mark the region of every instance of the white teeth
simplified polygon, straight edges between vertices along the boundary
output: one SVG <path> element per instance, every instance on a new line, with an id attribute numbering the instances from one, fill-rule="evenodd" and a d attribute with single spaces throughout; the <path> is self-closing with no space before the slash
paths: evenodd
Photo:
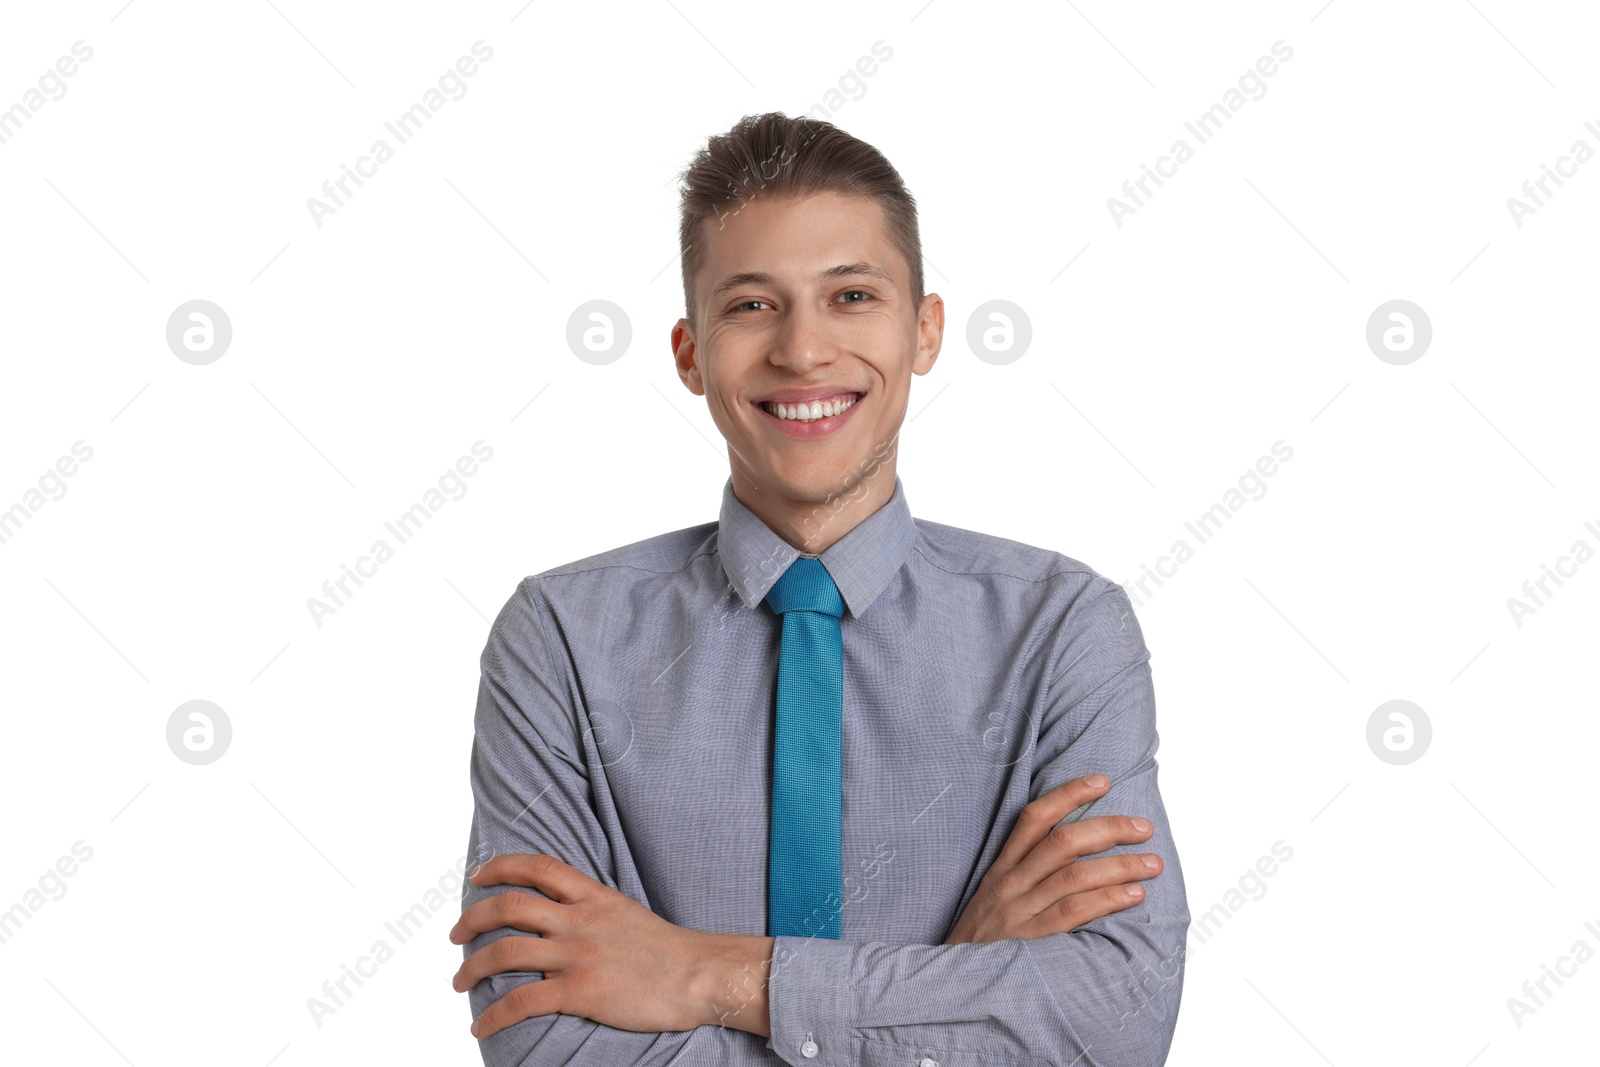
<path id="1" fill-rule="evenodd" d="M 765 410 L 779 418 L 803 421 L 811 421 L 839 414 L 853 405 L 857 398 L 853 395 L 847 398 L 825 402 L 815 401 L 808 403 L 788 404 L 766 403 L 762 405 Z"/>

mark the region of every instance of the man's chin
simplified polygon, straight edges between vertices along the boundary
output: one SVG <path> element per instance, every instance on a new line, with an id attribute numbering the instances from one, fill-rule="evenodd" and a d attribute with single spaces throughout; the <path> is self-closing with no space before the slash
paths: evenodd
<path id="1" fill-rule="evenodd" d="M 862 494 L 861 474 L 853 465 L 839 464 L 821 468 L 811 467 L 801 470 L 785 470 L 762 472 L 751 479 L 763 494 L 798 504 L 820 506 L 835 504 L 843 497 L 856 498 Z"/>

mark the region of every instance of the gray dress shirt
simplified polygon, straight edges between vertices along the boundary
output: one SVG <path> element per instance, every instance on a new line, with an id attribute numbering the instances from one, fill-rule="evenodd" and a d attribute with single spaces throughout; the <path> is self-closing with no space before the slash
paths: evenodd
<path id="1" fill-rule="evenodd" d="M 1147 646 L 1124 589 L 1071 558 L 1013 541 L 911 517 L 899 478 L 890 500 L 819 556 L 844 598 L 842 939 L 777 937 L 769 980 L 771 1039 L 717 1024 L 682 1032 L 638 1033 L 563 1014 L 526 1019 L 480 1042 L 486 1065 L 812 1065 L 1158 1067 L 1166 1060 L 1179 1006 L 1189 917 L 1181 868 L 1157 783 L 1155 706 Z M 736 499 L 725 482 L 719 521 L 661 535 L 524 578 L 494 621 L 483 654 L 471 760 L 471 854 L 548 853 L 634 898 L 671 923 L 704 931 L 765 935 L 773 718 L 782 621 L 761 600 L 798 553 Z M 1046 938 L 942 945 L 1027 803 L 1068 778 L 1107 773 L 1113 784 L 1089 814 L 1142 815 L 1155 825 L 1150 841 L 1099 853 L 1157 852 L 1166 864 L 1137 905 Z M 468 994 L 473 1015 L 540 973 L 509 971 L 482 980 Z M 505 927 L 469 941 L 467 955 L 504 936 L 531 936 Z M 516 890 L 466 885 L 463 907 L 495 892 Z"/>

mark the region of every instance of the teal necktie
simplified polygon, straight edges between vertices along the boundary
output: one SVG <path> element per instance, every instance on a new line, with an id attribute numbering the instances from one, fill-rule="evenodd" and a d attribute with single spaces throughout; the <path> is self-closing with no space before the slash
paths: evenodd
<path id="1" fill-rule="evenodd" d="M 777 688 L 769 858 L 768 936 L 805 936 L 840 939 L 842 899 L 841 821 L 842 817 L 842 642 L 840 620 L 844 606 L 836 585 L 820 560 L 800 557 L 781 575 L 763 601 L 783 619 Z"/>

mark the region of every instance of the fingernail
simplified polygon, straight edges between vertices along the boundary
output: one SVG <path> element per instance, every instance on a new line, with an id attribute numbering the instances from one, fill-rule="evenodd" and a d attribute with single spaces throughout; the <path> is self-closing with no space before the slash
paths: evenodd
<path id="1" fill-rule="evenodd" d="M 1159 867 L 1160 861 L 1155 856 L 1146 855 L 1141 858 L 1141 863 L 1148 869 L 1154 871 Z"/>
<path id="2" fill-rule="evenodd" d="M 1151 824 L 1147 821 L 1138 817 L 1133 817 L 1131 821 L 1135 829 L 1141 833 L 1148 832 L 1151 828 Z"/>
<path id="3" fill-rule="evenodd" d="M 479 864 L 472 869 L 469 873 L 469 878 L 475 878 L 483 868 L 483 864 Z"/>
<path id="4" fill-rule="evenodd" d="M 1103 775 L 1092 775 L 1087 780 L 1087 784 L 1093 788 L 1105 788 L 1108 784 L 1108 779 Z"/>
<path id="5" fill-rule="evenodd" d="M 1129 897 L 1137 898 L 1142 896 L 1143 891 L 1141 886 L 1137 885 L 1128 885 L 1126 888 L 1126 892 Z"/>

